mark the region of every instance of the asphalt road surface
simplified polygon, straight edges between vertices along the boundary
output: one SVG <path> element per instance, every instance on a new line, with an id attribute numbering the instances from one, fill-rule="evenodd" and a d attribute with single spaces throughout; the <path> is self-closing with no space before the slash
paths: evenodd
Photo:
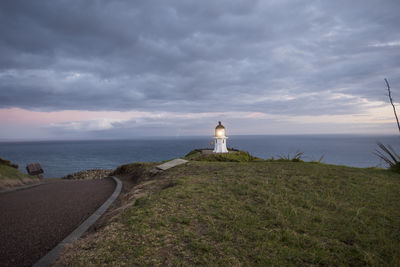
<path id="1" fill-rule="evenodd" d="M 31 266 L 67 236 L 99 207 L 104 203 L 113 192 L 115 188 L 115 182 L 110 178 L 107 179 L 62 181 L 44 184 L 33 188 L 2 194 L 0 196 L 0 266 Z"/>

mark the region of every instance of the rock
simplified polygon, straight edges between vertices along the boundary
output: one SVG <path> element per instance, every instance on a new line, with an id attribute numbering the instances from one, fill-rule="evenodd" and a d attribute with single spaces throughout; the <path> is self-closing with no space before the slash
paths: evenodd
<path id="1" fill-rule="evenodd" d="M 66 176 L 62 177 L 62 179 L 101 179 L 109 176 L 112 171 L 113 170 L 94 169 L 90 170 L 88 170 L 77 172 L 78 173 L 69 174 Z"/>
<path id="2" fill-rule="evenodd" d="M 29 175 L 40 175 L 44 173 L 43 169 L 40 164 L 41 163 L 35 162 L 37 163 L 31 163 L 26 166 L 26 169 Z"/>

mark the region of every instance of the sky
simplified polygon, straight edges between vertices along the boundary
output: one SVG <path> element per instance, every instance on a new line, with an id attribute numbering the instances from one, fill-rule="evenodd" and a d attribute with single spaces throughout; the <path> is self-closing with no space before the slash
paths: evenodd
<path id="1" fill-rule="evenodd" d="M 211 135 L 219 120 L 226 126 L 228 135 L 266 134 L 396 134 L 397 130 L 392 109 L 389 103 L 384 78 L 388 78 L 396 106 L 400 97 L 400 0 L 338 0 L 334 1 L 312 0 L 276 0 L 266 1 L 247 0 L 123 1 L 97 0 L 83 1 L 49 0 L 33 1 L 1 0 L 0 8 L 0 140 L 105 139 L 116 139 L 149 136 L 170 136 Z"/>

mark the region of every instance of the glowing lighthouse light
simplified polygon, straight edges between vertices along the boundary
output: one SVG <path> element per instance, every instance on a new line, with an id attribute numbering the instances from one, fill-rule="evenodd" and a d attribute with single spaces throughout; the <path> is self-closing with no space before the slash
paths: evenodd
<path id="1" fill-rule="evenodd" d="M 216 126 L 215 131 L 215 138 L 214 136 L 215 142 L 214 141 L 215 146 L 213 152 L 216 153 L 228 153 L 227 147 L 226 144 L 226 139 L 229 137 L 226 137 L 226 133 L 225 128 L 221 123 L 219 120 L 219 124 Z"/>

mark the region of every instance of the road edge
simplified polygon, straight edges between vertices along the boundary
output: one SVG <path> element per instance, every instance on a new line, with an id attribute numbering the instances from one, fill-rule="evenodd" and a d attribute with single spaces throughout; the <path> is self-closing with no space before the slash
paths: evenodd
<path id="1" fill-rule="evenodd" d="M 89 217 L 62 241 L 32 266 L 35 267 L 44 267 L 50 266 L 56 261 L 63 251 L 65 246 L 74 242 L 78 239 L 102 216 L 109 207 L 118 197 L 121 191 L 122 187 L 122 183 L 117 177 L 111 176 L 116 183 L 116 187 L 114 191 L 110 197 Z"/>
<path id="2" fill-rule="evenodd" d="M 3 189 L 0 190 L 0 195 L 3 194 L 27 189 L 41 185 L 45 184 L 42 182 L 37 182 L 39 183 L 30 184 L 14 187 Z"/>

